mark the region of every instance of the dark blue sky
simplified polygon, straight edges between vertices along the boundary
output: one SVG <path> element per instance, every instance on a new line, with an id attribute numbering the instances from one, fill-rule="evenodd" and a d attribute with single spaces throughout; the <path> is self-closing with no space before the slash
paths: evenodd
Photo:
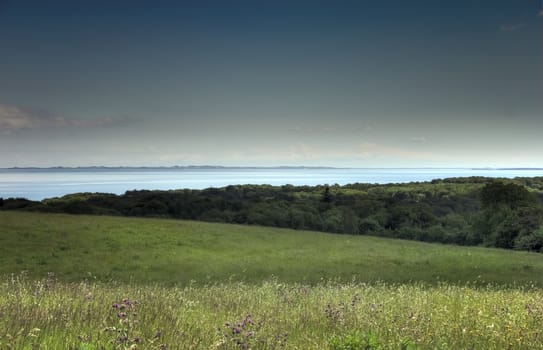
<path id="1" fill-rule="evenodd" d="M 0 166 L 96 165 L 172 165 L 177 164 L 383 166 L 543 166 L 541 130 L 543 126 L 543 20 L 540 0 L 460 1 L 144 1 L 125 0 L 95 1 L 0 1 Z"/>

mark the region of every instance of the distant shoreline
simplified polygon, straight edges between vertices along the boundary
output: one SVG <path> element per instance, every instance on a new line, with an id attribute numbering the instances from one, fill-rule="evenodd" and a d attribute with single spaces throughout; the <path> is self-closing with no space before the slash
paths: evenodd
<path id="1" fill-rule="evenodd" d="M 388 169 L 392 170 L 427 169 L 429 170 L 434 169 L 458 169 L 482 171 L 509 171 L 513 170 L 518 171 L 524 171 L 543 170 L 543 167 L 461 167 L 342 167 L 320 166 L 228 166 L 206 165 L 190 165 L 186 166 L 91 166 L 71 167 L 65 166 L 43 167 L 14 167 L 0 168 L 0 170 L 43 171 L 104 171 L 127 170 L 260 170 L 258 169 L 267 170 L 277 169 L 286 170 L 292 169 L 295 170 L 301 170 L 306 169 L 310 170 L 331 169 L 353 169 L 384 170 Z"/>
<path id="2" fill-rule="evenodd" d="M 133 189 L 144 190 L 196 189 L 225 187 L 231 185 L 256 184 L 266 184 L 274 186 L 292 185 L 297 186 L 313 186 L 325 184 L 336 184 L 343 185 L 355 183 L 372 183 L 379 184 L 425 182 L 447 178 L 484 177 L 490 178 L 543 177 L 543 170 L 526 169 L 522 170 L 490 169 L 475 170 L 468 168 L 347 168 L 315 167 L 233 167 L 211 166 L 179 166 L 177 167 L 82 167 L 22 168 L 0 169 L 0 197 L 22 197 L 34 200 L 61 196 L 77 192 L 97 192 L 121 194 Z"/>
<path id="3" fill-rule="evenodd" d="M 190 165 L 188 166 L 93 166 L 71 167 L 58 166 L 54 167 L 16 167 L 0 168 L 0 170 L 191 170 L 196 169 L 209 170 L 248 169 L 263 169 L 267 170 L 272 169 L 348 169 L 353 169 L 351 168 L 332 167 L 320 166 L 271 166 L 267 167 L 263 166 L 224 166 L 202 165 Z"/>

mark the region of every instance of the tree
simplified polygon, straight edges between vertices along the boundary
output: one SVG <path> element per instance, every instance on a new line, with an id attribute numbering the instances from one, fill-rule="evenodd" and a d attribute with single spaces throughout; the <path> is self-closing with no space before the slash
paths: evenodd
<path id="1" fill-rule="evenodd" d="M 485 245 L 490 246 L 508 249 L 529 245 L 530 243 L 523 241 L 519 243 L 520 237 L 530 236 L 541 226 L 543 216 L 540 205 L 537 202 L 535 197 L 523 186 L 512 183 L 505 184 L 499 181 L 494 181 L 486 185 L 482 188 L 480 197 L 481 201 L 482 211 L 474 226 L 482 239 Z"/>
<path id="2" fill-rule="evenodd" d="M 540 229 L 533 232 L 532 234 L 519 237 L 515 240 L 514 248 L 520 250 L 526 250 L 538 252 L 543 252 L 543 230 Z"/>
<path id="3" fill-rule="evenodd" d="M 326 185 L 322 200 L 322 201 L 326 203 L 330 203 L 332 200 L 331 194 L 330 193 L 330 189 L 328 185 Z"/>
<path id="4" fill-rule="evenodd" d="M 512 183 L 508 183 L 506 184 L 500 181 L 494 181 L 487 184 L 482 188 L 480 196 L 483 209 L 494 208 L 504 205 L 512 209 L 522 206 L 530 206 L 535 204 L 535 197 L 523 186 Z"/>

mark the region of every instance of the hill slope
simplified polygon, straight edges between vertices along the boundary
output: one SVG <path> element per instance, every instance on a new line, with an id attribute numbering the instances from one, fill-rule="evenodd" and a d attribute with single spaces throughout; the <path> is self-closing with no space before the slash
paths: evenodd
<path id="1" fill-rule="evenodd" d="M 379 280 L 392 283 L 415 281 L 434 283 L 439 281 L 497 283 L 501 284 L 533 282 L 537 285 L 543 285 L 543 257 L 538 254 L 481 248 L 449 246 L 362 236 L 342 235 L 259 227 L 172 220 L 11 212 L 0 212 L 0 275 L 27 271 L 31 277 L 44 277 L 48 271 L 55 272 L 60 280 L 75 281 L 86 279 L 129 281 L 144 283 L 184 284 L 194 280 L 205 283 L 239 280 L 250 282 L 259 282 L 274 276 L 281 281 L 296 281 L 313 283 L 326 279 L 372 281 Z"/>

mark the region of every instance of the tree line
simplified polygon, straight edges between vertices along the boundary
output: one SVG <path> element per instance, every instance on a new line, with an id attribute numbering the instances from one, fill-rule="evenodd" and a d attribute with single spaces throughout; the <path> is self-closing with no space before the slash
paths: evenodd
<path id="1" fill-rule="evenodd" d="M 0 199 L 0 210 L 23 210 L 59 213 L 173 218 L 178 219 L 268 226 L 349 234 L 356 234 L 463 245 L 482 245 L 490 247 L 536 251 L 543 252 L 543 178 L 492 179 L 481 177 L 455 178 L 404 184 L 365 184 L 306 186 L 239 185 L 199 190 L 188 189 L 164 191 L 132 190 L 120 195 L 101 193 L 78 193 L 36 202 L 21 198 Z"/>

